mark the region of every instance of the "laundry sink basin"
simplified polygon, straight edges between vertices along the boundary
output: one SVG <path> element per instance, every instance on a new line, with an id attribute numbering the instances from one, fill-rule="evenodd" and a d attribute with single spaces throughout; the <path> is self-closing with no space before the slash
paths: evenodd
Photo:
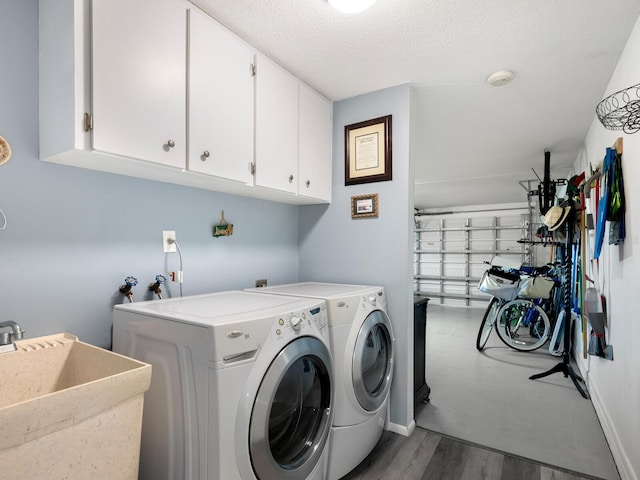
<path id="1" fill-rule="evenodd" d="M 16 352 L 0 353 L 0 370 L 2 377 L 0 389 L 0 462 L 4 478 L 38 478 L 45 473 L 48 478 L 92 478 L 137 479 L 143 397 L 150 384 L 151 365 L 81 342 L 71 334 L 59 334 L 49 336 L 16 341 Z"/>

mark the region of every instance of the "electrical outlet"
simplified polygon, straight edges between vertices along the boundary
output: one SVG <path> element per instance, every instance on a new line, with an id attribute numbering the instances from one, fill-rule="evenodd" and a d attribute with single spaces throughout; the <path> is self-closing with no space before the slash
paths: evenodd
<path id="1" fill-rule="evenodd" d="M 169 239 L 172 239 L 175 243 L 176 237 L 175 230 L 162 230 L 163 244 L 163 252 L 168 253 L 177 252 L 176 246 L 174 242 L 169 243 Z"/>
<path id="2" fill-rule="evenodd" d="M 258 279 L 257 281 L 256 279 L 255 286 L 257 288 L 266 287 L 267 285 L 267 279 Z"/>

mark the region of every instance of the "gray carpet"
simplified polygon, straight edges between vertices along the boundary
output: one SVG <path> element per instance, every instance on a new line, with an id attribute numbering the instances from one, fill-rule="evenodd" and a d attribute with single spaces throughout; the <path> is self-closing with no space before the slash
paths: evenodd
<path id="1" fill-rule="evenodd" d="M 539 351 L 527 353 L 514 351 L 506 347 L 493 331 L 483 353 L 475 349 L 475 339 L 484 310 L 429 305 L 427 315 L 427 381 L 431 389 L 431 402 L 416 411 L 416 424 L 422 428 L 564 469 L 607 480 L 620 480 L 617 470 L 591 401 L 582 398 L 569 379 L 559 373 L 539 380 L 528 380 L 529 375 L 542 372 L 554 366 L 560 359 L 549 354 L 546 346 Z"/>

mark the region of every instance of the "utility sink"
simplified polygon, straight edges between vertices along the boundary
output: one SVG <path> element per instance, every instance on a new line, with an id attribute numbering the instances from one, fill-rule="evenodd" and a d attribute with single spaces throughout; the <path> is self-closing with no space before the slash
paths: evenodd
<path id="1" fill-rule="evenodd" d="M 16 341 L 17 351 L 0 354 L 0 462 L 3 479 L 46 478 L 85 479 L 137 479 L 144 392 L 150 387 L 151 365 L 79 341 L 77 337 L 64 333 L 39 338 Z"/>

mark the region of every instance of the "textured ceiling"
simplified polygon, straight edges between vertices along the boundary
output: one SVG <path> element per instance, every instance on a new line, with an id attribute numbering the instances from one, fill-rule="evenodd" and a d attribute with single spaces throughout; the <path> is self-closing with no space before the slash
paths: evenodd
<path id="1" fill-rule="evenodd" d="M 545 148 L 551 151 L 552 177 L 565 177 L 574 161 L 594 117 L 594 108 L 603 95 L 621 52 L 640 13 L 639 0 L 378 0 L 370 10 L 353 16 L 336 12 L 323 0 L 192 0 L 216 19 L 324 95 L 334 101 L 409 82 L 416 91 L 415 191 L 417 207 L 424 208 L 526 201 L 526 193 L 517 181 L 535 178 L 532 167 L 542 176 Z M 503 87 L 491 87 L 485 82 L 489 73 L 506 68 L 516 73 L 512 83 Z"/>

